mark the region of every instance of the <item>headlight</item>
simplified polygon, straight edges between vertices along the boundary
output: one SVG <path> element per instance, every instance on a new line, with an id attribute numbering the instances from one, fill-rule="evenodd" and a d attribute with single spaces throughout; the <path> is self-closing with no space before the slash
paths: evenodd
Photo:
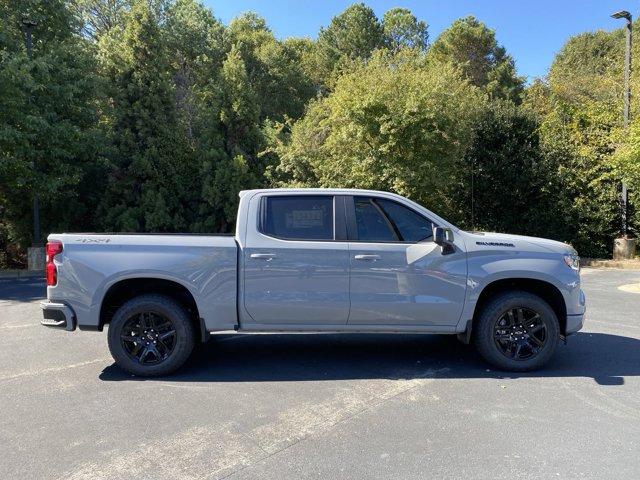
<path id="1" fill-rule="evenodd" d="M 563 255 L 563 259 L 566 265 L 568 266 L 574 270 L 579 271 L 580 269 L 580 259 L 577 253 L 570 253 L 572 254 L 567 254 Z"/>

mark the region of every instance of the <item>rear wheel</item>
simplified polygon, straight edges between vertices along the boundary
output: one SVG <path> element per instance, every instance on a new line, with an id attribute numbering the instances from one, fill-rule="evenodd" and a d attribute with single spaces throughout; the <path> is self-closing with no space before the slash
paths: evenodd
<path id="1" fill-rule="evenodd" d="M 485 360 L 502 370 L 517 371 L 527 371 L 539 368 L 549 361 L 556 349 L 559 337 L 559 326 L 557 317 L 549 305 L 538 296 L 523 291 L 513 291 L 500 294 L 489 301 L 481 311 L 473 334 L 476 347 Z"/>
<path id="2" fill-rule="evenodd" d="M 169 297 L 151 294 L 137 297 L 128 301 L 117 310 L 110 323 L 108 333 L 109 349 L 116 363 L 127 372 L 141 376 L 158 376 L 172 373 L 185 363 L 194 348 L 194 332 L 193 325 L 182 306 Z"/>

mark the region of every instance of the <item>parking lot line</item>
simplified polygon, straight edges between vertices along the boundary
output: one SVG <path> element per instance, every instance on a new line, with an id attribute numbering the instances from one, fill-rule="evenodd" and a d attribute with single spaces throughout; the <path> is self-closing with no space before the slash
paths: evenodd
<path id="1" fill-rule="evenodd" d="M 2 377 L 0 377 L 0 381 L 7 381 L 25 377 L 35 376 L 62 371 L 102 362 L 108 362 L 112 360 L 111 357 L 105 357 L 92 360 L 69 365 L 48 368 L 44 369 L 28 371 Z"/>
<path id="2" fill-rule="evenodd" d="M 36 323 L 32 323 L 32 324 L 11 325 L 5 326 L 0 326 L 0 330 L 11 329 L 26 328 L 31 327 L 35 327 L 40 326 L 40 325 Z"/>

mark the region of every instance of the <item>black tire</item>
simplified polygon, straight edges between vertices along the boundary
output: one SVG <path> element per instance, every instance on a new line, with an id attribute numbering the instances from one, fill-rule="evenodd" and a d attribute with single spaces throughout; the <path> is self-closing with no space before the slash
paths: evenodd
<path id="1" fill-rule="evenodd" d="M 548 303 L 536 295 L 522 291 L 509 291 L 497 295 L 486 303 L 482 309 L 473 330 L 474 343 L 478 351 L 487 362 L 502 370 L 509 371 L 530 371 L 540 368 L 550 360 L 556 349 L 559 338 L 559 324 L 555 313 Z"/>
<path id="2" fill-rule="evenodd" d="M 109 325 L 108 332 L 108 345 L 115 362 L 124 370 L 134 375 L 147 377 L 167 375 L 179 369 L 189 357 L 193 350 L 195 342 L 194 328 L 184 308 L 171 298 L 156 294 L 145 294 L 129 300 L 116 311 Z M 144 354 L 144 358 L 140 361 L 140 348 Z M 154 324 L 158 330 L 154 331 Z"/>

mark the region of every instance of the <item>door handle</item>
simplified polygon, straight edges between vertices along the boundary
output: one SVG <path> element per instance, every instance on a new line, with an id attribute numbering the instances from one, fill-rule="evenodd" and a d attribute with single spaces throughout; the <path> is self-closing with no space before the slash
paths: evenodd
<path id="1" fill-rule="evenodd" d="M 268 261 L 276 257 L 277 255 L 273 253 L 254 253 L 250 255 L 250 258 L 257 259 L 267 260 Z"/>
<path id="2" fill-rule="evenodd" d="M 359 254 L 354 256 L 355 261 L 356 260 L 373 261 L 380 259 L 380 256 L 375 254 Z"/>

